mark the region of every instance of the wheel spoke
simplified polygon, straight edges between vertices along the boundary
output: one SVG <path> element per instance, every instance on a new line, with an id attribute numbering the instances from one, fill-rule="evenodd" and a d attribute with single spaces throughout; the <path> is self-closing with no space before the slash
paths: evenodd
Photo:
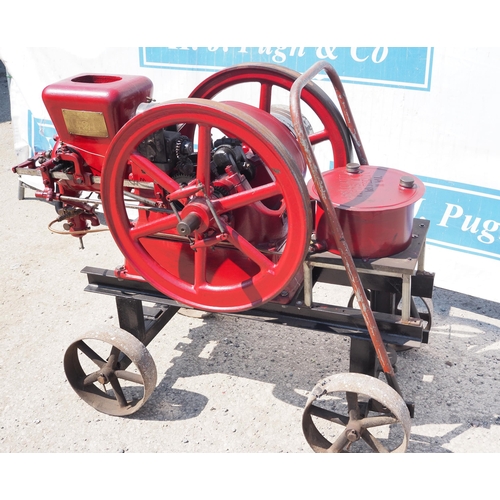
<path id="1" fill-rule="evenodd" d="M 346 392 L 346 398 L 348 406 L 348 411 L 350 415 L 352 411 L 356 419 L 359 419 L 360 413 L 358 401 L 358 394 L 356 393 L 350 392 Z"/>
<path id="2" fill-rule="evenodd" d="M 175 214 L 173 214 L 163 217 L 144 224 L 138 227 L 134 227 L 130 229 L 129 233 L 131 238 L 135 241 L 141 238 L 154 235 L 155 234 L 175 228 L 178 222 L 178 220 Z"/>
<path id="3" fill-rule="evenodd" d="M 112 388 L 115 395 L 115 397 L 120 407 L 124 407 L 128 405 L 128 403 L 126 399 L 121 386 L 118 379 L 116 377 L 112 377 L 111 379 L 110 377 L 110 383 Z"/>
<path id="4" fill-rule="evenodd" d="M 135 383 L 140 385 L 144 385 L 144 381 L 141 375 L 129 371 L 123 370 L 118 370 L 114 372 L 116 373 L 115 374 L 118 379 L 124 380 Z"/>
<path id="5" fill-rule="evenodd" d="M 83 380 L 83 384 L 84 386 L 88 386 L 93 384 L 98 381 L 99 371 L 97 371 L 95 372 L 90 374 Z"/>
<path id="6" fill-rule="evenodd" d="M 212 145 L 211 136 L 211 126 L 201 125 L 200 124 L 198 132 L 198 142 L 197 173 L 197 178 L 199 182 L 203 187 L 207 195 L 210 194 L 210 169 Z"/>
<path id="7" fill-rule="evenodd" d="M 343 431 L 341 435 L 335 440 L 327 451 L 329 452 L 336 453 L 341 452 L 350 442 L 347 437 L 345 431 Z"/>
<path id="8" fill-rule="evenodd" d="M 381 453 L 388 453 L 389 451 L 380 441 L 367 430 L 366 430 L 362 433 L 361 437 L 373 450 L 378 452 Z"/>
<path id="9" fill-rule="evenodd" d="M 114 369 L 118 360 L 119 356 L 121 352 L 118 347 L 117 347 L 113 345 L 112 347 L 106 363 L 109 368 Z"/>
<path id="10" fill-rule="evenodd" d="M 360 421 L 361 426 L 366 429 L 386 425 L 396 424 L 398 421 L 394 416 L 384 415 L 379 416 L 367 417 Z"/>
<path id="11" fill-rule="evenodd" d="M 259 108 L 266 111 L 270 113 L 271 109 L 272 91 L 273 85 L 268 83 L 262 82 L 261 84 L 259 100 Z"/>
<path id="12" fill-rule="evenodd" d="M 77 348 L 93 362 L 100 368 L 102 368 L 106 363 L 97 353 L 82 340 L 80 340 L 77 344 Z"/>
<path id="13" fill-rule="evenodd" d="M 130 159 L 133 164 L 141 170 L 141 172 L 150 177 L 156 184 L 164 189 L 169 193 L 178 190 L 180 187 L 178 183 L 146 158 L 138 153 L 131 153 Z"/>
<path id="14" fill-rule="evenodd" d="M 321 131 L 312 133 L 313 134 L 309 135 L 309 139 L 311 143 L 311 145 L 315 145 L 321 142 L 323 142 L 329 139 L 328 131 L 325 128 Z"/>
<path id="15" fill-rule="evenodd" d="M 229 226 L 226 226 L 226 231 L 228 235 L 228 241 L 231 243 L 246 256 L 260 267 L 260 271 L 266 271 L 272 274 L 275 266 L 271 261 L 254 246 L 233 229 Z"/>
<path id="16" fill-rule="evenodd" d="M 272 182 L 261 186 L 224 197 L 214 201 L 213 204 L 218 214 L 223 213 L 267 199 L 282 193 L 276 182 Z"/>
<path id="17" fill-rule="evenodd" d="M 341 425 L 346 426 L 349 420 L 345 415 L 342 415 L 332 411 L 319 407 L 315 405 L 311 405 L 311 415 L 315 416 L 334 423 Z"/>
<path id="18" fill-rule="evenodd" d="M 194 257 L 194 288 L 198 291 L 204 285 L 206 285 L 206 273 L 207 251 L 207 247 L 199 247 L 196 251 Z"/>

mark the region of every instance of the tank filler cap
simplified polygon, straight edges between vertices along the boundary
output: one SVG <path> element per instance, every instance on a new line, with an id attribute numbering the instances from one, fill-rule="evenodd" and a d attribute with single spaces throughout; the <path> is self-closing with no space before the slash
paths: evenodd
<path id="1" fill-rule="evenodd" d="M 415 184 L 414 179 L 413 177 L 406 175 L 405 175 L 400 178 L 400 182 L 399 183 L 401 187 L 406 188 L 413 188 Z"/>

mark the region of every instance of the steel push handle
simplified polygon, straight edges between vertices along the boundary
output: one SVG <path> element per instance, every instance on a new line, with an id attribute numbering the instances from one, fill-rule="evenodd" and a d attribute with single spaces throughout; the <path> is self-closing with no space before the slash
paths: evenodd
<path id="1" fill-rule="evenodd" d="M 346 124 L 351 134 L 353 142 L 360 164 L 368 164 L 364 151 L 340 78 L 332 66 L 324 61 L 319 61 L 297 79 L 291 87 L 290 96 L 290 108 L 292 120 L 299 144 L 307 164 L 321 202 L 323 209 L 326 213 L 330 231 L 332 232 L 354 292 L 357 299 L 372 342 L 383 371 L 387 379 L 388 384 L 401 394 L 396 380 L 394 371 L 363 287 L 350 250 L 346 241 L 335 210 L 332 203 L 303 123 L 300 105 L 300 97 L 302 90 L 308 82 L 322 70 L 326 72 L 332 83 L 342 110 Z"/>

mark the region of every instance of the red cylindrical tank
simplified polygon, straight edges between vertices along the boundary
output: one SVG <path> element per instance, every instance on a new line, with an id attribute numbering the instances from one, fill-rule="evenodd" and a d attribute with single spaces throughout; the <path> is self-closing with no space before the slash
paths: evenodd
<path id="1" fill-rule="evenodd" d="M 365 165 L 349 164 L 347 168 L 336 168 L 322 174 L 331 200 L 335 208 L 347 242 L 354 258 L 380 258 L 396 254 L 407 248 L 411 241 L 414 209 L 415 203 L 423 196 L 425 188 L 422 182 L 417 178 L 399 170 Z M 339 253 L 333 235 L 329 230 L 324 212 L 319 201 L 315 216 L 316 242 L 325 244 L 331 253 Z M 309 195 L 315 200 L 320 200 L 314 184 L 311 180 L 308 184 Z"/>

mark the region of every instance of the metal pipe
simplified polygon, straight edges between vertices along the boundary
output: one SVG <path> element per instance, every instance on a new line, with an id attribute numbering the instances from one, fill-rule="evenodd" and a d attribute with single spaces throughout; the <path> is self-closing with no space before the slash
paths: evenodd
<path id="1" fill-rule="evenodd" d="M 394 371 L 363 287 L 350 250 L 345 239 L 343 232 L 312 149 L 310 141 L 303 125 L 300 103 L 301 91 L 314 76 L 322 70 L 326 71 L 334 87 L 348 127 L 351 132 L 360 163 L 367 164 L 367 160 L 340 80 L 332 66 L 324 61 L 320 61 L 314 65 L 294 82 L 290 92 L 290 106 L 294 127 L 302 152 L 304 156 L 327 218 L 328 223 L 338 248 L 369 333 L 371 339 L 382 368 L 390 385 L 400 393 L 395 377 Z"/>
<path id="2" fill-rule="evenodd" d="M 137 205 L 128 203 L 124 203 L 124 207 L 131 209 L 143 210 L 170 214 L 174 212 L 172 210 L 164 209 L 158 207 Z M 102 205 L 102 200 L 98 199 L 88 199 L 68 196 L 64 195 L 60 195 L 57 199 L 64 202 L 86 202 L 92 204 Z M 127 193 L 128 196 L 131 193 Z"/>

